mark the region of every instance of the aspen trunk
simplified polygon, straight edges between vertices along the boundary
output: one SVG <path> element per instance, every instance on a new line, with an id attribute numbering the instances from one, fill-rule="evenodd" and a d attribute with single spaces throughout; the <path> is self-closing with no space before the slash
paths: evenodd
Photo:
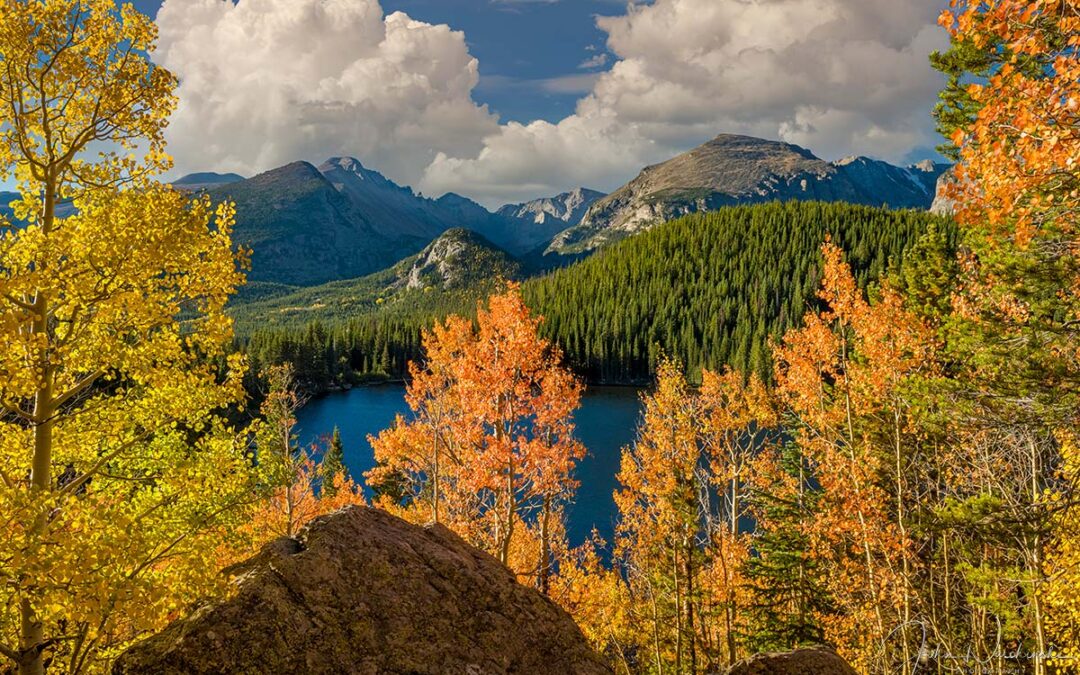
<path id="1" fill-rule="evenodd" d="M 685 548 L 684 574 L 686 586 L 686 600 L 684 604 L 686 630 L 688 642 L 689 673 L 697 673 L 696 630 L 694 612 L 694 586 L 695 572 L 693 566 L 694 541 L 692 536 L 686 537 Z"/>
<path id="2" fill-rule="evenodd" d="M 43 379 L 35 397 L 34 422 L 34 451 L 30 476 L 31 490 L 43 496 L 52 489 L 51 466 L 52 462 L 54 417 L 56 412 L 54 408 L 52 370 L 48 363 L 48 354 L 46 350 L 39 355 Z M 44 627 L 38 619 L 33 598 L 24 592 L 19 602 L 21 659 L 19 665 L 19 675 L 44 675 L 44 660 L 42 652 L 45 640 Z M 51 173 L 46 180 L 42 224 L 43 233 L 48 236 L 55 225 L 56 182 Z M 34 301 L 34 313 L 33 332 L 48 339 L 49 300 L 40 290 Z M 47 524 L 47 513 L 43 511 L 36 516 L 31 531 L 31 537 L 37 537 L 43 534 Z"/>
<path id="3" fill-rule="evenodd" d="M 550 496 L 545 495 L 542 508 L 541 527 L 541 545 L 537 584 L 538 590 L 545 595 L 549 594 L 550 578 L 551 550 L 550 533 L 550 518 L 551 500 Z"/>
<path id="4" fill-rule="evenodd" d="M 1041 538 L 1037 533 L 1034 538 L 1031 560 L 1032 585 L 1031 590 L 1032 614 L 1036 644 L 1035 655 L 1033 661 L 1034 675 L 1045 675 L 1047 670 L 1045 658 L 1046 648 L 1046 640 L 1043 611 L 1039 586 L 1041 582 L 1042 572 Z M 1039 480 L 1040 467 L 1037 448 L 1034 440 L 1029 439 L 1032 500 L 1033 505 L 1037 503 L 1040 497 Z"/>

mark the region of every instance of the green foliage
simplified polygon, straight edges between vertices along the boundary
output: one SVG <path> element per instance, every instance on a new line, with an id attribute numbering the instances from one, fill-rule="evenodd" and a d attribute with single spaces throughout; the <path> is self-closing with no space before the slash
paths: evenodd
<path id="1" fill-rule="evenodd" d="M 956 130 L 969 128 L 978 113 L 978 106 L 968 92 L 968 87 L 973 78 L 985 78 L 995 65 L 994 60 L 989 56 L 990 50 L 977 47 L 968 40 L 960 42 L 954 41 L 946 52 L 933 52 L 930 56 L 931 65 L 947 77 L 947 82 L 933 111 L 939 133 L 946 139 L 951 139 Z M 959 160 L 959 148 L 948 140 L 937 148 L 940 153 L 954 161 Z"/>
<path id="2" fill-rule="evenodd" d="M 957 249 L 957 234 L 955 228 L 940 226 L 933 222 L 928 229 L 905 254 L 903 262 L 898 271 L 891 276 L 894 285 L 906 298 L 908 306 L 921 317 L 936 325 L 944 321 L 951 311 L 952 296 L 956 289 L 960 270 L 956 255 Z"/>
<path id="3" fill-rule="evenodd" d="M 748 608 L 748 625 L 754 627 L 744 637 L 752 653 L 787 650 L 824 642 L 824 633 L 816 618 L 832 612 L 822 570 L 812 556 L 810 543 L 803 524 L 813 517 L 819 493 L 811 488 L 808 463 L 794 443 L 784 445 L 781 455 L 784 472 L 801 486 L 793 499 L 763 492 L 752 493 L 750 497 L 753 512 L 757 515 L 759 526 L 753 542 L 755 554 L 746 564 L 745 572 L 753 600 Z"/>
<path id="4" fill-rule="evenodd" d="M 838 203 L 775 202 L 763 205 L 730 207 L 709 213 L 689 216 L 628 239 L 580 263 L 524 285 L 526 303 L 546 319 L 541 331 L 562 346 L 575 369 L 593 381 L 622 382 L 649 380 L 660 353 L 671 354 L 685 363 L 693 379 L 703 367 L 719 371 L 724 365 L 768 379 L 771 374 L 770 340 L 777 339 L 816 305 L 821 244 L 829 235 L 846 252 L 861 286 L 879 278 L 893 262 L 902 263 L 907 248 L 933 227 L 951 241 L 953 226 L 943 219 L 920 211 L 896 211 Z"/>
<path id="5" fill-rule="evenodd" d="M 333 497 L 337 490 L 334 481 L 339 476 L 347 476 L 347 469 L 344 459 L 344 449 L 339 428 L 335 426 L 329 445 L 319 467 L 322 494 Z"/>
<path id="6" fill-rule="evenodd" d="M 545 337 L 560 344 L 573 368 L 591 381 L 630 383 L 651 379 L 659 356 L 665 353 L 682 359 L 694 379 L 703 367 L 719 370 L 725 364 L 767 379 L 772 375 L 769 342 L 798 324 L 805 312 L 816 306 L 821 244 L 829 235 L 846 250 L 861 285 L 877 280 L 893 262 L 901 263 L 907 249 L 932 228 L 942 234 L 948 247 L 955 237 L 950 222 L 920 211 L 897 211 L 835 203 L 790 202 L 727 208 L 674 221 L 624 241 L 581 262 L 525 283 L 523 293 L 529 308 L 546 318 L 540 329 Z M 360 280 L 332 283 L 233 309 L 253 368 L 286 361 L 294 364 L 298 382 L 311 394 L 369 379 L 399 379 L 405 376 L 407 363 L 420 357 L 420 332 L 451 313 L 473 317 L 477 301 L 496 290 L 501 266 L 472 261 L 470 282 L 454 286 L 386 292 L 421 256 Z"/>

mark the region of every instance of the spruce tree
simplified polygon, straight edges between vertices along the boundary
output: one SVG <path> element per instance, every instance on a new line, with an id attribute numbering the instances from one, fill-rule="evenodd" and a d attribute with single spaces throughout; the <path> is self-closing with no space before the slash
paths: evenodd
<path id="1" fill-rule="evenodd" d="M 335 480 L 338 476 L 347 477 L 347 469 L 345 465 L 343 445 L 339 428 L 335 426 L 332 435 L 329 446 L 320 465 L 321 489 L 325 496 L 334 496 L 336 492 Z"/>
<path id="2" fill-rule="evenodd" d="M 796 496 L 770 494 L 766 491 L 756 491 L 750 499 L 762 522 L 754 543 L 756 554 L 747 563 L 745 573 L 751 589 L 752 603 L 748 609 L 749 625 L 755 629 L 743 638 L 752 652 L 784 651 L 811 644 L 822 644 L 824 636 L 817 617 L 830 613 L 829 601 L 817 566 L 809 552 L 809 543 L 801 525 L 814 516 L 816 500 L 805 461 L 796 445 L 789 442 L 782 450 L 782 462 L 785 473 L 800 482 Z"/>

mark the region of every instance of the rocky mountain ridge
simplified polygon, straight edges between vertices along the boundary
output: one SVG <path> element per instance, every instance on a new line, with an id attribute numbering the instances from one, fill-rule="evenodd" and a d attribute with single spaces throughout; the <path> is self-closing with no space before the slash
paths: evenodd
<path id="1" fill-rule="evenodd" d="M 929 209 L 934 199 L 936 181 L 946 166 L 925 162 L 906 168 L 863 157 L 853 157 L 835 162 L 821 160 L 808 150 L 792 144 L 736 135 L 724 134 L 697 148 L 658 165 L 647 167 L 634 180 L 592 205 L 579 223 L 555 237 L 547 252 L 566 255 L 591 251 L 664 221 L 695 212 L 713 210 L 727 205 L 792 200 L 843 201 L 863 205 Z"/>
<path id="2" fill-rule="evenodd" d="M 251 281 L 309 287 L 332 281 L 364 277 L 418 252 L 448 230 L 462 228 L 474 231 L 493 244 L 518 256 L 544 243 L 571 223 L 600 194 L 580 189 L 545 201 L 536 209 L 553 214 L 551 219 L 526 218 L 491 212 L 470 199 L 451 193 L 432 200 L 398 184 L 350 157 L 333 157 L 317 167 L 306 162 L 297 162 L 237 182 L 216 174 L 195 174 L 180 180 L 187 185 L 198 185 L 214 199 L 232 199 L 237 205 L 236 241 L 255 250 Z"/>
<path id="3" fill-rule="evenodd" d="M 516 227 L 508 228 L 513 235 L 506 248 L 512 252 L 520 254 L 530 251 L 548 242 L 559 233 L 567 228 L 578 224 L 592 205 L 604 197 L 604 193 L 584 188 L 578 188 L 559 195 L 501 207 L 495 214 L 508 222 L 516 224 Z"/>

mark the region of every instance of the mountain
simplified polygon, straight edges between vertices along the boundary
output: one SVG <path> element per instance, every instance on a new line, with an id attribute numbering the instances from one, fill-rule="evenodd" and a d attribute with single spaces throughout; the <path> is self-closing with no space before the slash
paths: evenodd
<path id="1" fill-rule="evenodd" d="M 0 191 L 0 217 L 6 218 L 10 221 L 14 223 L 14 210 L 11 206 L 12 203 L 22 198 L 18 192 L 8 191 Z M 75 214 L 76 210 L 71 200 L 61 200 L 56 207 L 56 216 L 60 218 L 66 218 Z"/>
<path id="2" fill-rule="evenodd" d="M 928 159 L 909 166 L 901 167 L 882 161 L 863 157 L 849 157 L 834 163 L 844 177 L 857 187 L 862 198 L 861 203 L 873 206 L 888 206 L 894 208 L 910 208 L 922 210 L 929 210 L 935 197 L 938 179 L 947 170 L 949 165 L 935 163 Z"/>
<path id="3" fill-rule="evenodd" d="M 511 253 L 516 253 L 512 248 L 513 235 L 504 218 L 489 211 L 479 204 L 467 198 L 455 193 L 448 193 L 435 201 L 445 217 L 453 221 L 459 227 L 463 227 L 481 235 L 490 242 Z"/>
<path id="4" fill-rule="evenodd" d="M 177 180 L 172 182 L 173 187 L 184 190 L 195 191 L 199 191 L 239 182 L 245 180 L 243 176 L 233 173 L 228 173 L 224 174 L 212 172 L 200 172 L 186 175 Z"/>
<path id="5" fill-rule="evenodd" d="M 517 277 L 520 271 L 518 265 L 512 257 L 479 234 L 463 228 L 456 228 L 446 232 L 428 246 L 418 255 L 391 268 L 399 278 L 389 287 L 395 290 L 426 290 L 430 289 L 453 290 L 468 288 L 486 280 L 494 278 L 511 279 Z"/>
<path id="6" fill-rule="evenodd" d="M 585 214 L 594 203 L 604 197 L 603 193 L 583 188 L 576 189 L 553 197 L 539 199 L 528 202 L 503 206 L 495 213 L 504 222 L 505 236 L 491 238 L 508 250 L 516 254 L 523 254 L 549 241 L 560 232 L 581 222 Z"/>
<path id="7" fill-rule="evenodd" d="M 726 205 L 795 200 L 841 201 L 858 204 L 929 209 L 934 197 L 934 184 L 945 166 L 927 163 L 905 168 L 866 158 L 852 158 L 832 163 L 819 159 L 806 149 L 791 144 L 743 136 L 724 134 L 697 148 L 658 165 L 647 167 L 637 178 L 591 206 L 578 225 L 570 228 L 555 237 L 547 252 L 567 255 L 590 251 L 662 222 L 695 212 L 714 210 Z"/>
<path id="8" fill-rule="evenodd" d="M 0 191 L 0 217 L 12 220 L 14 215 L 10 204 L 20 198 L 19 194 L 14 192 Z"/>
<path id="9" fill-rule="evenodd" d="M 442 209 L 436 201 L 417 196 L 411 188 L 400 186 L 376 171 L 365 168 L 357 159 L 337 156 L 320 165 L 319 170 L 336 189 L 346 196 L 380 235 L 390 238 L 412 237 L 421 240 L 430 241 L 452 227 L 462 225 Z"/>
<path id="10" fill-rule="evenodd" d="M 957 180 L 955 171 L 949 170 L 941 174 L 937 182 L 935 193 L 935 198 L 931 207 L 931 212 L 940 215 L 944 215 L 948 216 L 955 215 L 958 209 L 958 205 L 950 195 L 949 192 Z"/>
<path id="11" fill-rule="evenodd" d="M 207 190 L 213 199 L 233 199 L 237 208 L 236 225 L 233 238 L 236 243 L 253 250 L 252 268 L 248 275 L 250 281 L 300 285 L 313 285 L 337 279 L 359 277 L 385 267 L 387 260 L 397 260 L 422 248 L 428 240 L 410 236 L 389 237 L 374 227 L 366 214 L 313 165 L 305 162 L 296 162 L 240 182 Z"/>
<path id="12" fill-rule="evenodd" d="M 189 178 L 187 185 L 202 185 L 205 180 L 221 181 L 205 189 L 213 198 L 231 198 L 237 203 L 237 223 L 234 240 L 253 249 L 255 257 L 249 279 L 258 286 L 251 296 L 280 295 L 280 285 L 312 286 L 336 280 L 358 278 L 387 267 L 387 263 L 416 253 L 451 228 L 470 229 L 496 245 L 512 247 L 523 224 L 507 219 L 462 196 L 450 193 L 436 200 L 416 194 L 411 188 L 399 185 L 351 157 L 333 157 L 318 167 L 300 161 L 240 182 L 225 183 L 226 178 L 211 174 L 196 174 Z M 545 229 L 541 243 L 549 240 L 551 235 Z"/>
<path id="13" fill-rule="evenodd" d="M 209 172 L 191 174 L 184 176 L 171 184 L 178 189 L 192 191 L 199 191 L 214 187 L 244 180 L 242 176 L 235 174 L 221 174 Z M 18 200 L 21 196 L 16 192 L 0 191 L 0 216 L 12 219 L 13 211 L 10 207 L 11 202 Z M 75 209 L 71 201 L 65 201 L 58 204 L 57 215 L 61 217 L 67 217 L 75 214 Z"/>
<path id="14" fill-rule="evenodd" d="M 477 233 L 461 228 L 454 228 L 443 233 L 420 252 L 378 272 L 362 277 L 274 293 L 268 292 L 261 298 L 242 298 L 233 304 L 233 311 L 243 332 L 271 326 L 307 323 L 314 320 L 332 321 L 378 310 L 387 311 L 402 309 L 418 310 L 451 304 L 456 308 L 471 305 L 494 286 L 498 279 L 515 279 L 521 276 L 520 266 L 512 257 Z"/>

